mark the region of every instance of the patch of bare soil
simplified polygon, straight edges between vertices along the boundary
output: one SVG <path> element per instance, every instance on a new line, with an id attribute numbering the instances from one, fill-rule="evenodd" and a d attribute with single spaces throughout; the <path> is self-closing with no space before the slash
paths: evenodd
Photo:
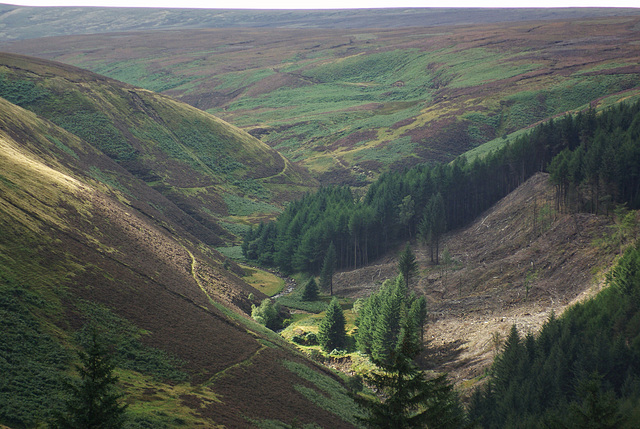
<path id="1" fill-rule="evenodd" d="M 510 194 L 466 228 L 447 234 L 441 245 L 441 250 L 446 248 L 451 258 L 450 263 L 438 265 L 432 264 L 426 249 L 416 244 L 413 248 L 420 266 L 420 273 L 411 283 L 410 288 L 427 297 L 430 314 L 425 336 L 426 348 L 419 360 L 424 368 L 447 372 L 466 397 L 476 381 L 491 364 L 496 353 L 511 326 L 515 324 L 521 333 L 537 332 L 553 312 L 558 315 L 568 306 L 591 296 L 604 286 L 602 274 L 616 256 L 594 244 L 594 239 L 607 232 L 611 219 L 605 216 L 557 213 L 554 209 L 553 190 L 546 174 L 538 174 Z M 396 257 L 389 257 L 375 265 L 349 272 L 338 273 L 334 280 L 334 289 L 338 294 L 353 297 L 365 297 L 378 288 L 382 281 L 398 274 Z"/>

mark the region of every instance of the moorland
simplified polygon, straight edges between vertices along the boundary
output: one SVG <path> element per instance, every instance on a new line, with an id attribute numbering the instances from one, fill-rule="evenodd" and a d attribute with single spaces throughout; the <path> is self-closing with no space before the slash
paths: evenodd
<path id="1" fill-rule="evenodd" d="M 0 424 L 18 428 L 47 425 L 64 403 L 64 381 L 76 378 L 77 351 L 85 346 L 88 326 L 98 326 L 114 357 L 119 387 L 129 408 L 126 427 L 358 427 L 365 410 L 357 408 L 353 398 L 376 399 L 375 387 L 356 383 L 375 371 L 377 351 L 410 343 L 412 329 L 425 329 L 414 364 L 432 380 L 445 373 L 455 393 L 444 401 L 480 427 L 571 427 L 591 421 L 632 428 L 640 418 L 640 339 L 637 324 L 639 168 L 640 17 L 634 9 L 485 10 L 283 11 L 272 12 L 49 8 L 1 7 L 3 36 L 0 58 L 0 326 Z M 411 301 L 395 302 L 404 328 L 382 330 L 373 355 L 364 336 L 369 299 L 384 299 L 385 280 L 397 278 L 404 248 L 414 251 L 415 265 L 407 289 L 426 300 L 427 317 L 416 326 Z M 343 349 L 329 350 L 300 340 L 320 333 L 333 297 L 345 315 L 347 339 Z M 328 248 L 336 249 L 331 289 L 321 289 L 319 298 L 303 299 L 303 285 L 316 278 L 323 286 Z M 277 333 L 262 325 L 255 309 L 276 302 Z"/>

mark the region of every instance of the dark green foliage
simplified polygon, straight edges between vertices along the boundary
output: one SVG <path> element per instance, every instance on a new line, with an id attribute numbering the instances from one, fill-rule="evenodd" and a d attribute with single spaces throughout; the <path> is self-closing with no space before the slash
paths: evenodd
<path id="1" fill-rule="evenodd" d="M 429 245 L 434 264 L 439 262 L 439 242 L 442 234 L 467 224 L 537 172 L 548 170 L 557 190 L 557 210 L 565 208 L 597 213 L 611 211 L 615 206 L 625 203 L 632 209 L 640 208 L 640 102 L 632 105 L 619 105 L 598 115 L 592 110 L 545 123 L 488 155 L 469 162 L 463 156 L 449 164 L 419 165 L 405 171 L 385 173 L 370 186 L 365 196 L 358 201 L 346 187 L 327 187 L 290 204 L 274 223 L 258 228 L 246 237 L 245 256 L 269 265 L 275 265 L 285 272 L 301 271 L 316 273 L 322 268 L 323 257 L 331 242 L 335 244 L 338 269 L 363 265 L 392 249 L 399 241 L 411 238 L 414 230 Z"/>
<path id="2" fill-rule="evenodd" d="M 385 281 L 379 290 L 366 299 L 359 310 L 356 322 L 357 327 L 356 338 L 357 347 L 361 352 L 370 355 L 374 360 L 385 363 L 393 351 L 411 344 L 414 349 L 419 349 L 421 342 L 420 332 L 426 319 L 426 300 L 422 296 L 419 300 L 412 294 L 407 294 L 407 290 L 402 274 L 392 280 Z"/>
<path id="3" fill-rule="evenodd" d="M 325 254 L 324 260 L 320 274 L 320 288 L 325 291 L 329 289 L 330 295 L 333 295 L 333 276 L 336 269 L 337 261 L 336 250 L 333 242 L 331 242 Z"/>
<path id="4" fill-rule="evenodd" d="M 305 284 L 303 289 L 302 298 L 305 301 L 315 301 L 318 297 L 318 287 L 316 281 L 312 276 Z"/>
<path id="5" fill-rule="evenodd" d="M 88 302 L 81 302 L 79 306 L 85 315 L 93 324 L 101 327 L 101 334 L 104 341 L 114 346 L 114 363 L 121 368 L 128 369 L 152 376 L 160 380 L 178 382 L 186 381 L 190 378 L 187 373 L 181 370 L 183 362 L 161 350 L 150 347 L 143 344 L 141 330 L 126 320 L 118 316 L 104 306 Z M 78 334 L 78 341 L 82 344 L 88 344 L 90 332 L 83 328 Z"/>
<path id="6" fill-rule="evenodd" d="M 446 232 L 446 223 L 444 201 L 441 194 L 439 192 L 430 198 L 425 209 L 423 218 L 418 227 L 418 233 L 421 240 L 429 246 L 431 263 L 439 264 L 439 245 L 441 236 Z"/>
<path id="7" fill-rule="evenodd" d="M 458 397 L 445 375 L 428 378 L 425 373 L 419 370 L 412 360 L 419 352 L 421 348 L 417 339 L 417 327 L 415 321 L 406 316 L 402 321 L 402 325 L 397 344 L 388 342 L 386 350 L 376 352 L 382 359 L 372 355 L 372 361 L 379 368 L 364 376 L 366 384 L 377 392 L 378 398 L 354 394 L 355 399 L 365 411 L 365 417 L 360 420 L 370 428 L 459 428 L 464 427 L 466 417 Z"/>
<path id="8" fill-rule="evenodd" d="M 303 335 L 295 335 L 292 337 L 292 341 L 297 344 L 308 346 L 318 345 L 319 344 L 318 340 L 317 335 L 311 332 L 309 332 Z"/>
<path id="9" fill-rule="evenodd" d="M 409 285 L 410 278 L 418 272 L 418 265 L 416 261 L 416 258 L 408 243 L 404 249 L 399 256 L 398 261 L 398 270 L 403 277 L 405 284 Z"/>
<path id="10" fill-rule="evenodd" d="M 424 342 L 424 325 L 426 321 L 428 313 L 426 298 L 424 296 L 420 296 L 419 298 L 414 300 L 411 305 L 409 313 L 409 319 L 413 321 L 418 328 L 420 332 L 420 343 Z"/>
<path id="11" fill-rule="evenodd" d="M 75 135 L 90 143 L 102 151 L 110 157 L 118 161 L 130 161 L 136 158 L 136 152 L 120 131 L 113 124 L 113 120 L 103 113 L 95 111 L 75 111 L 71 111 L 52 119 L 56 124 Z"/>
<path id="12" fill-rule="evenodd" d="M 48 91 L 40 86 L 28 80 L 16 79 L 9 79 L 5 74 L 0 74 L 0 97 L 4 98 L 8 101 L 19 106 L 24 107 L 44 97 L 50 96 L 49 95 Z"/>
<path id="13" fill-rule="evenodd" d="M 117 377 L 113 374 L 114 364 L 108 348 L 98 334 L 97 328 L 91 326 L 88 342 L 78 354 L 81 363 L 75 367 L 80 377 L 79 381 L 67 383 L 67 389 L 69 394 L 64 406 L 64 411 L 56 416 L 54 427 L 68 429 L 115 429 L 122 428 L 124 423 L 126 406 L 122 404 L 123 395 L 116 392 Z"/>
<path id="14" fill-rule="evenodd" d="M 465 426 L 465 414 L 458 397 L 445 375 L 429 378 L 413 364 L 410 359 L 401 354 L 396 354 L 388 364 L 380 364 L 380 369 L 372 372 L 364 377 L 366 384 L 374 388 L 383 395 L 383 399 L 358 395 L 354 395 L 355 399 L 364 410 L 367 416 L 360 420 L 369 428 L 386 428 L 390 429 L 417 428 L 458 429 Z"/>
<path id="15" fill-rule="evenodd" d="M 31 309 L 41 312 L 47 308 L 48 304 L 44 298 L 12 279 L 0 274 L 0 423 L 13 427 L 33 427 L 48 418 L 50 411 L 58 405 L 55 400 L 56 394 L 62 387 L 60 375 L 68 366 L 71 356 L 43 327 L 33 314 Z"/>
<path id="16" fill-rule="evenodd" d="M 329 352 L 335 349 L 344 349 L 346 345 L 346 321 L 342 310 L 336 298 L 333 298 L 327 309 L 325 316 L 320 323 L 317 338 L 320 345 L 325 352 Z"/>
<path id="17" fill-rule="evenodd" d="M 252 310 L 251 315 L 254 320 L 272 330 L 276 330 L 282 328 L 282 321 L 279 316 L 279 309 L 269 298 L 265 298 L 259 306 L 252 305 Z"/>
<path id="18" fill-rule="evenodd" d="M 506 342 L 502 353 L 496 358 L 488 386 L 475 393 L 470 410 L 471 416 L 479 421 L 484 428 L 500 428 L 521 427 L 524 420 L 527 427 L 536 427 L 546 422 L 552 427 L 634 427 L 632 420 L 622 413 L 622 403 L 630 404 L 627 414 L 634 412 L 640 399 L 640 272 L 640 246 L 627 251 L 609 277 L 610 286 L 589 302 L 569 308 L 561 318 L 550 317 L 537 338 L 530 335 L 522 339 L 514 326 Z M 588 426 L 574 425 L 588 421 Z M 599 420 L 599 425 L 589 426 Z"/>

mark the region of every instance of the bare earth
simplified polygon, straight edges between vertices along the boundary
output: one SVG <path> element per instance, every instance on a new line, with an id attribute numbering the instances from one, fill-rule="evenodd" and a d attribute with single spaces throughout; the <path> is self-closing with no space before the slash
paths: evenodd
<path id="1" fill-rule="evenodd" d="M 495 338 L 504 339 L 514 323 L 521 333 L 537 332 L 553 311 L 557 316 L 569 305 L 591 296 L 604 286 L 603 273 L 616 256 L 594 244 L 594 239 L 609 231 L 611 217 L 582 214 L 561 214 L 554 210 L 554 191 L 545 174 L 538 174 L 505 198 L 468 227 L 449 234 L 441 243 L 441 265 L 431 264 L 427 250 L 419 243 L 412 243 L 420 268 L 420 274 L 411 281 L 411 289 L 428 297 L 430 315 L 425 337 L 427 348 L 420 358 L 423 368 L 448 372 L 464 397 L 468 395 L 494 359 L 497 345 Z M 338 294 L 353 297 L 366 297 L 386 279 L 396 276 L 397 259 L 390 257 L 371 266 L 337 274 L 333 282 Z M 447 248 L 452 260 L 445 272 L 442 262 L 442 250 Z"/>

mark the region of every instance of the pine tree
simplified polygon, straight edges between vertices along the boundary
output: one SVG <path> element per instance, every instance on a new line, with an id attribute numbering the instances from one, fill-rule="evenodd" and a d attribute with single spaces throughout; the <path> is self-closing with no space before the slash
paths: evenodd
<path id="1" fill-rule="evenodd" d="M 395 350 L 389 350 L 389 358 L 385 361 L 373 361 L 380 368 L 364 376 L 366 384 L 380 393 L 381 398 L 366 397 L 362 395 L 353 394 L 354 399 L 365 412 L 365 416 L 359 419 L 370 428 L 402 429 L 407 428 L 427 428 L 456 429 L 464 426 L 464 412 L 459 399 L 444 374 L 430 379 L 416 367 L 412 359 L 420 350 L 411 339 L 415 337 L 415 333 L 405 332 L 403 339 Z M 410 323 L 404 327 L 411 331 Z"/>
<path id="2" fill-rule="evenodd" d="M 335 349 L 343 349 L 346 344 L 346 321 L 342 310 L 336 298 L 333 298 L 327 309 L 325 316 L 319 325 L 318 340 L 323 350 L 329 352 Z"/>
<path id="3" fill-rule="evenodd" d="M 75 366 L 80 376 L 80 380 L 75 383 L 68 383 L 69 396 L 65 404 L 65 410 L 57 415 L 53 425 L 60 428 L 71 429 L 115 429 L 123 427 L 127 405 L 121 405 L 122 394 L 116 393 L 115 388 L 118 378 L 113 374 L 114 366 L 107 348 L 100 338 L 95 327 L 91 327 L 89 342 L 85 350 L 77 352 L 81 363 Z"/>
<path id="4" fill-rule="evenodd" d="M 412 276 L 417 273 L 418 269 L 418 265 L 416 261 L 416 258 L 410 247 L 408 243 L 403 251 L 399 256 L 398 265 L 398 269 L 404 280 L 405 285 L 409 286 L 409 281 Z"/>
<path id="5" fill-rule="evenodd" d="M 329 290 L 331 297 L 333 294 L 333 274 L 335 273 L 337 262 L 336 250 L 334 245 L 332 241 L 328 248 L 324 258 L 322 269 L 320 275 L 320 288 L 325 291 Z"/>
<path id="6" fill-rule="evenodd" d="M 302 295 L 302 300 L 307 301 L 315 301 L 318 297 L 318 287 L 316 282 L 314 278 L 312 277 L 305 283 Z"/>
<path id="7" fill-rule="evenodd" d="M 420 332 L 420 342 L 423 343 L 424 341 L 424 324 L 426 320 L 428 313 L 426 298 L 422 295 L 421 297 L 413 301 L 410 310 L 410 316 L 416 326 Z"/>

